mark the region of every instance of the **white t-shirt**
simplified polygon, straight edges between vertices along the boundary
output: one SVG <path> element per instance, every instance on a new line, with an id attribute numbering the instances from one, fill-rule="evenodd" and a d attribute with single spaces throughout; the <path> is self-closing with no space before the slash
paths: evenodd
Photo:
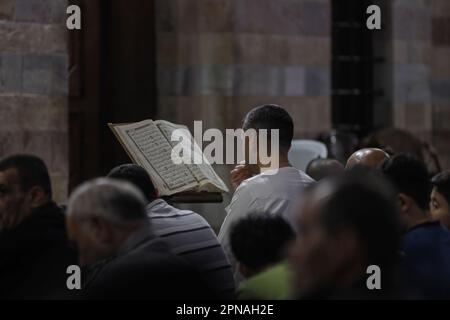
<path id="1" fill-rule="evenodd" d="M 283 167 L 276 171 L 270 170 L 250 178 L 242 182 L 235 192 L 230 203 L 226 209 L 227 213 L 226 217 L 223 223 L 218 237 L 230 261 L 234 267 L 235 262 L 231 250 L 229 239 L 230 229 L 235 222 L 244 217 L 252 213 L 265 213 L 283 216 L 289 223 L 293 224 L 296 220 L 293 218 L 295 207 L 304 188 L 316 182 L 302 171 L 292 167 Z"/>

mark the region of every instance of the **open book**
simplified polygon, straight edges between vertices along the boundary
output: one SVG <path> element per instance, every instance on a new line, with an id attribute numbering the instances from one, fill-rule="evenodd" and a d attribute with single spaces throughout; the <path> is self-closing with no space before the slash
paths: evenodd
<path id="1" fill-rule="evenodd" d="M 148 120 L 129 124 L 108 124 L 123 147 L 131 158 L 133 162 L 143 167 L 149 174 L 160 196 L 168 196 L 179 193 L 188 191 L 199 192 L 230 192 L 223 181 L 216 173 L 189 132 L 187 127 L 160 120 L 156 121 Z M 181 142 L 175 141 L 171 142 L 172 132 L 176 129 L 184 129 L 190 136 L 183 138 L 182 142 L 191 141 L 193 148 L 193 154 L 203 160 L 201 164 L 175 164 L 172 160 L 171 155 L 173 146 Z"/>

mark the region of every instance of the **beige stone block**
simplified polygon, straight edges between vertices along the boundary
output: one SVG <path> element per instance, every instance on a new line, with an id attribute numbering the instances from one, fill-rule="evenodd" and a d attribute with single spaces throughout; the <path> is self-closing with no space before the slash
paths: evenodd
<path id="1" fill-rule="evenodd" d="M 187 35 L 183 34 L 178 37 L 176 45 L 174 49 L 177 59 L 177 65 L 197 65 L 202 63 L 200 54 L 201 48 L 200 38 L 198 34 L 191 34 Z"/>
<path id="2" fill-rule="evenodd" d="M 446 0 L 431 0 L 432 10 L 432 12 L 433 16 L 438 17 L 450 17 L 450 1 Z"/>
<path id="3" fill-rule="evenodd" d="M 409 130 L 420 131 L 430 131 L 432 128 L 432 110 L 431 105 L 425 104 L 406 104 L 405 107 L 405 118 L 404 120 L 405 124 Z"/>
<path id="4" fill-rule="evenodd" d="M 431 62 L 432 70 L 432 74 L 438 76 L 450 76 L 450 47 L 434 47 L 433 49 Z"/>
<path id="5" fill-rule="evenodd" d="M 433 105 L 433 117 L 434 127 L 433 129 L 437 131 L 444 130 L 450 131 L 450 100 L 448 103 L 444 104 L 437 104 Z M 450 141 L 450 136 L 448 138 Z"/>
<path id="6" fill-rule="evenodd" d="M 404 41 L 395 40 L 394 42 L 393 40 L 393 60 L 395 64 L 404 64 L 408 63 L 408 43 Z"/>
<path id="7" fill-rule="evenodd" d="M 68 132 L 68 110 L 67 106 L 68 102 L 66 97 L 57 97 L 34 95 L 0 95 L 0 113 L 2 120 L 2 129 L 16 131 L 20 130 L 29 131 L 49 131 Z"/>
<path id="8" fill-rule="evenodd" d="M 0 20 L 10 20 L 13 18 L 14 12 L 14 4 L 15 0 L 1 0 L 0 3 Z"/>
<path id="9" fill-rule="evenodd" d="M 28 53 L 56 53 L 67 52 L 67 30 L 64 25 L 51 25 L 24 23 L 0 23 L 0 50 L 5 51 Z"/>
<path id="10" fill-rule="evenodd" d="M 327 66 L 331 65 L 331 43 L 330 38 L 320 37 L 289 36 L 285 38 L 286 43 L 284 48 L 284 52 L 282 56 L 282 60 L 287 65 L 319 66 Z"/>
<path id="11" fill-rule="evenodd" d="M 200 1 L 194 0 L 194 1 L 198 2 L 199 8 L 199 17 L 198 15 L 199 23 L 199 28 L 201 32 L 212 33 L 220 33 L 231 32 L 233 27 L 232 20 L 232 0 L 204 0 Z"/>
<path id="12" fill-rule="evenodd" d="M 264 35 L 258 34 L 236 34 L 234 39 L 235 41 L 234 53 L 235 57 L 237 63 L 246 64 L 252 63 L 255 64 L 262 64 L 267 63 L 267 53 L 265 49 L 266 44 L 266 40 Z"/>
<path id="13" fill-rule="evenodd" d="M 318 134 L 329 130 L 331 126 L 331 110 L 330 99 L 327 97 L 294 97 L 292 98 L 282 98 L 282 104 L 290 114 L 292 116 L 294 123 L 294 129 L 295 137 L 298 139 L 312 138 L 317 136 Z"/>
<path id="14" fill-rule="evenodd" d="M 431 43 L 427 42 L 412 42 L 407 45 L 408 55 L 408 63 L 415 64 L 423 64 L 427 65 L 431 63 L 432 59 L 432 48 Z"/>
<path id="15" fill-rule="evenodd" d="M 199 61 L 203 64 L 217 64 L 221 65 L 233 63 L 233 40 L 231 34 L 227 33 L 212 33 L 200 35 L 199 39 L 200 51 Z"/>

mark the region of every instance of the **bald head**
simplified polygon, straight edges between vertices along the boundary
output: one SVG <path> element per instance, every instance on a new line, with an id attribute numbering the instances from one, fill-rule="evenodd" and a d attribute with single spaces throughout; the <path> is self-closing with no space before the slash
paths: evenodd
<path id="1" fill-rule="evenodd" d="M 354 167 L 358 165 L 373 168 L 377 167 L 381 163 L 385 160 L 389 159 L 389 155 L 384 151 L 380 149 L 374 148 L 368 148 L 362 149 L 357 151 L 351 155 L 347 162 L 346 167 L 348 169 Z"/>
<path id="2" fill-rule="evenodd" d="M 325 159 L 319 158 L 311 161 L 308 165 L 306 169 L 306 173 L 315 180 L 318 181 L 328 177 L 337 175 L 343 171 L 344 169 L 343 165 L 335 159 Z"/>

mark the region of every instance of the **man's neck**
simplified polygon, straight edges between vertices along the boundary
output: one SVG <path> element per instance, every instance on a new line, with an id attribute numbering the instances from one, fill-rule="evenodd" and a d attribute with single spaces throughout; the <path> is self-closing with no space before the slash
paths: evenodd
<path id="1" fill-rule="evenodd" d="M 259 168 L 261 173 L 271 170 L 289 167 L 293 167 L 292 166 L 289 161 L 288 158 L 287 154 L 281 154 L 280 153 L 278 166 L 274 167 L 269 165 L 267 166 L 259 165 Z"/>
<path id="2" fill-rule="evenodd" d="M 117 235 L 117 252 L 120 254 L 124 253 L 134 248 L 134 246 L 144 239 L 151 235 L 148 222 L 144 221 L 145 222 L 139 222 L 133 223 L 128 226 L 121 229 Z"/>
<path id="3" fill-rule="evenodd" d="M 433 219 L 430 212 L 426 210 L 416 209 L 410 216 L 407 227 L 407 230 L 409 230 L 420 225 L 433 221 Z"/>

